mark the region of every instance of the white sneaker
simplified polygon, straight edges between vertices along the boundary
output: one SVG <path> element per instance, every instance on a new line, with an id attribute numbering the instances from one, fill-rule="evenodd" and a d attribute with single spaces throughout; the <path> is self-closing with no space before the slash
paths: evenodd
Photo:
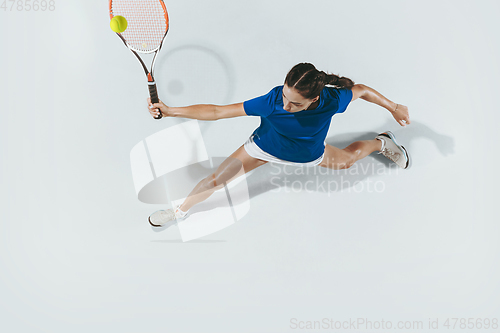
<path id="1" fill-rule="evenodd" d="M 393 133 L 389 131 L 380 134 L 375 138 L 382 141 L 382 148 L 379 154 L 382 154 L 389 159 L 394 162 L 403 169 L 407 169 L 410 165 L 410 157 L 405 147 L 398 144 Z"/>
<path id="2" fill-rule="evenodd" d="M 171 208 L 166 210 L 160 210 L 153 213 L 149 216 L 148 220 L 151 225 L 155 227 L 162 227 L 166 226 L 169 227 L 179 221 L 186 219 L 189 211 L 181 213 L 178 204 L 175 208 L 175 210 Z"/>

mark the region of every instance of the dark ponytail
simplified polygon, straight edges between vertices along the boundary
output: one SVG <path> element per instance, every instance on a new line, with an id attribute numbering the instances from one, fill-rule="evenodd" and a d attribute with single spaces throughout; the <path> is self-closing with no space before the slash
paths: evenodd
<path id="1" fill-rule="evenodd" d="M 295 88 L 305 99 L 312 99 L 319 95 L 326 85 L 332 85 L 338 88 L 350 88 L 354 86 L 354 82 L 348 78 L 338 76 L 334 74 L 328 74 L 322 71 L 318 71 L 315 66 L 309 63 L 300 63 L 293 67 L 286 76 L 285 83 L 288 87 Z"/>

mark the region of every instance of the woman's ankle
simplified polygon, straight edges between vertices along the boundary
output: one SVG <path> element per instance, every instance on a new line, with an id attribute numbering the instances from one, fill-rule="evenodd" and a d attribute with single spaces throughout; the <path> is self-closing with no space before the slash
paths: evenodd
<path id="1" fill-rule="evenodd" d="M 182 204 L 178 207 L 181 211 L 185 213 L 186 212 L 191 208 L 186 208 L 184 204 L 184 203 Z"/>

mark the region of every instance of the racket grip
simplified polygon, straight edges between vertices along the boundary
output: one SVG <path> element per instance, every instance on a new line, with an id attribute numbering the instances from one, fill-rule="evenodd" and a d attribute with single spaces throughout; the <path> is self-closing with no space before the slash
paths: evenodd
<path id="1" fill-rule="evenodd" d="M 158 103 L 159 101 L 156 85 L 157 84 L 153 81 L 154 82 L 148 82 L 149 91 L 151 100 L 151 103 Z M 161 119 L 162 118 L 162 114 L 160 109 L 160 114 L 156 117 L 153 118 L 157 119 Z"/>

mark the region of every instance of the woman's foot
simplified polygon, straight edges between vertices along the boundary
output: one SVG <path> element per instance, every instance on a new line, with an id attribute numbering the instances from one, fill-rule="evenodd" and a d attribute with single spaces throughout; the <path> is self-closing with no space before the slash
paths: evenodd
<path id="1" fill-rule="evenodd" d="M 184 220 L 188 216 L 189 209 L 187 213 L 180 210 L 179 206 L 175 206 L 175 210 L 171 208 L 166 210 L 160 210 L 155 212 L 149 216 L 148 220 L 151 225 L 155 227 L 165 227 L 165 226 L 169 227 L 174 224 L 178 221 Z"/>
<path id="2" fill-rule="evenodd" d="M 410 165 L 410 157 L 404 146 L 397 144 L 394 134 L 389 131 L 380 134 L 375 138 L 382 141 L 382 147 L 379 154 L 382 154 L 389 159 L 394 162 L 403 169 L 407 169 Z"/>

